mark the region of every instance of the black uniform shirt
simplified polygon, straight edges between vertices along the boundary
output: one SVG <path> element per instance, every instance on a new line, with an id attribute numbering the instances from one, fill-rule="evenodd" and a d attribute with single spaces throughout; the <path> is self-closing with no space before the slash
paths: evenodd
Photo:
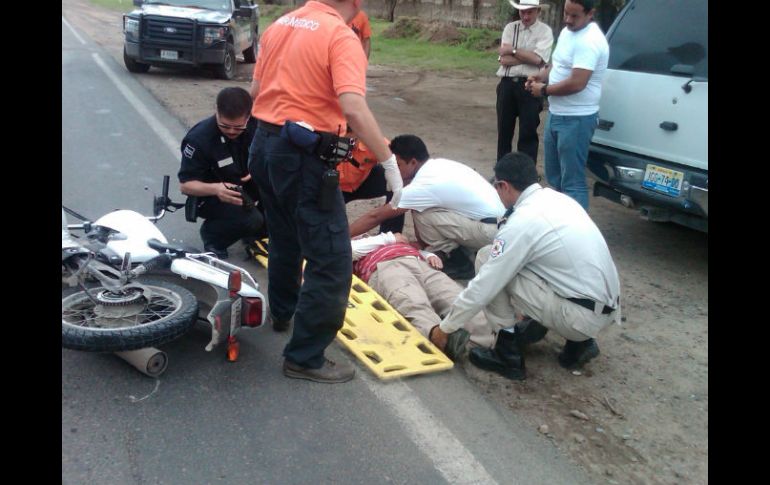
<path id="1" fill-rule="evenodd" d="M 257 126 L 257 120 L 253 118 L 249 119 L 246 130 L 233 140 L 222 134 L 217 125 L 216 116 L 212 116 L 194 125 L 182 141 L 181 146 L 182 156 L 181 165 L 178 177 L 180 183 L 195 180 L 207 183 L 218 182 L 241 185 L 241 177 L 248 175 L 248 150 Z"/>

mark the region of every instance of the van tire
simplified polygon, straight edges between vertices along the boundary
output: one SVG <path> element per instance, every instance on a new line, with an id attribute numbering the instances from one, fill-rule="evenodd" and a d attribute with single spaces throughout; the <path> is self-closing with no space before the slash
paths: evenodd
<path id="1" fill-rule="evenodd" d="M 256 37 L 255 37 L 250 47 L 243 51 L 244 61 L 247 63 L 252 63 L 256 62 L 257 55 L 258 51 L 258 43 Z"/>
<path id="2" fill-rule="evenodd" d="M 124 63 L 128 71 L 134 73 L 144 73 L 148 72 L 151 66 L 148 64 L 138 62 L 128 56 L 124 46 L 123 57 Z"/>
<path id="3" fill-rule="evenodd" d="M 218 77 L 225 80 L 231 80 L 235 77 L 236 69 L 236 58 L 235 49 L 232 42 L 228 41 L 225 50 L 225 54 L 223 62 L 221 65 L 217 66 L 216 72 Z"/>

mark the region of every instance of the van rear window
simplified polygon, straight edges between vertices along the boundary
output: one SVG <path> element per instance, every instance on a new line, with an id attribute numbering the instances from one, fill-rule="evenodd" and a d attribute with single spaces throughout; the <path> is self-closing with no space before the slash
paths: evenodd
<path id="1" fill-rule="evenodd" d="M 609 68 L 620 70 L 661 74 L 708 77 L 708 0 L 638 0 L 630 3 L 623 15 L 619 16 L 609 33 L 608 38 L 610 49 Z"/>

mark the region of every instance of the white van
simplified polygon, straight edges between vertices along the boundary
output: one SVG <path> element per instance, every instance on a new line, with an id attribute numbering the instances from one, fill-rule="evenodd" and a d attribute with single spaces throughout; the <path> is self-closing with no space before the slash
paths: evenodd
<path id="1" fill-rule="evenodd" d="M 671 221 L 708 233 L 708 0 L 630 0 L 615 20 L 607 33 L 610 50 L 608 70 L 603 81 L 598 124 L 590 146 L 587 164 L 588 174 L 595 180 L 593 196 L 602 196 L 631 208 L 638 208 L 645 219 L 656 221 Z"/>

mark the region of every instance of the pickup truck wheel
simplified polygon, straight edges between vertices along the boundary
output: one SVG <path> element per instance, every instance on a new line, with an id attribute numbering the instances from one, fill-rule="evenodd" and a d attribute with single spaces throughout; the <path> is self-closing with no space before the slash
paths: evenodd
<path id="1" fill-rule="evenodd" d="M 252 41 L 252 45 L 247 49 L 242 52 L 244 57 L 244 61 L 247 63 L 252 63 L 256 62 L 256 59 L 258 51 L 258 44 L 256 38 Z"/>
<path id="2" fill-rule="evenodd" d="M 224 59 L 222 64 L 217 69 L 217 74 L 221 79 L 230 80 L 235 77 L 236 69 L 236 64 L 235 49 L 232 43 L 228 42 L 226 46 Z"/>
<path id="3" fill-rule="evenodd" d="M 124 63 L 128 71 L 134 73 L 145 73 L 149 71 L 151 65 L 147 64 L 138 62 L 127 56 L 126 52 L 124 47 L 123 57 Z"/>

